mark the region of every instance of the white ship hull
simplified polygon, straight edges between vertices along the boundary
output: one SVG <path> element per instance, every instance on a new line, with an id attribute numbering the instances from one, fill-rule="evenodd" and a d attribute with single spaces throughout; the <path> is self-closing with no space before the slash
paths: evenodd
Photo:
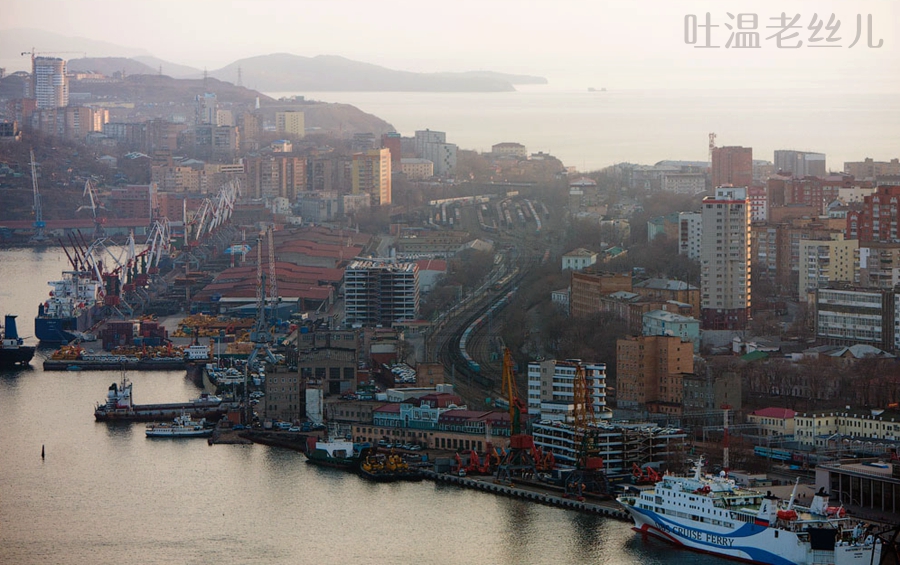
<path id="1" fill-rule="evenodd" d="M 808 533 L 798 533 L 751 523 L 743 523 L 736 529 L 695 522 L 668 515 L 664 516 L 650 510 L 637 508 L 625 502 L 625 506 L 635 522 L 635 530 L 655 536 L 670 543 L 697 551 L 726 557 L 747 562 L 768 565 L 868 565 L 880 562 L 881 544 L 861 545 L 836 545 L 833 550 L 812 550 Z"/>

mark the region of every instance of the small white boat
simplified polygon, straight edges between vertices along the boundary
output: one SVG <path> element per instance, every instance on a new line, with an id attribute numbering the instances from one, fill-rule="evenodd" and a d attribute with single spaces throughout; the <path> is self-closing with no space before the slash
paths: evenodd
<path id="1" fill-rule="evenodd" d="M 193 421 L 188 413 L 183 413 L 180 417 L 176 417 L 172 423 L 162 424 L 155 424 L 147 426 L 145 433 L 147 437 L 181 438 L 200 437 L 209 437 L 213 432 L 212 428 L 207 428 L 205 418 L 198 421 Z"/>

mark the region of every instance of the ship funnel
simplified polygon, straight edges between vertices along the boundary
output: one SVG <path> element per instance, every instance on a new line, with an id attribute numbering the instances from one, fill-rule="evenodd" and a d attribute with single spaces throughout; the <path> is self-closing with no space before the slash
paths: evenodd
<path id="1" fill-rule="evenodd" d="M 16 320 L 16 316 L 7 314 L 5 317 L 4 328 L 5 326 L 5 339 L 16 340 L 18 339 Z"/>

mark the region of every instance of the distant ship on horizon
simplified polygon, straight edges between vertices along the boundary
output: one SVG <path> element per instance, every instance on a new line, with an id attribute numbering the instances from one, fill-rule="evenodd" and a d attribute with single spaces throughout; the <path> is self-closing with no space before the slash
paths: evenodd
<path id="1" fill-rule="evenodd" d="M 598 92 L 598 89 L 597 89 L 593 87 L 588 87 L 588 92 Z M 607 91 L 607 87 L 603 87 L 599 89 L 599 92 L 605 92 Z"/>

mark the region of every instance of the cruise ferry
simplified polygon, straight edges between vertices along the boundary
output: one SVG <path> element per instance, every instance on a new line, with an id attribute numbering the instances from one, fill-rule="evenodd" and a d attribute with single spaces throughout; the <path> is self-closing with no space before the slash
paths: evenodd
<path id="1" fill-rule="evenodd" d="M 690 477 L 665 475 L 653 486 L 635 487 L 617 500 L 631 513 L 636 531 L 653 535 L 678 546 L 748 562 L 770 565 L 867 565 L 880 562 L 882 547 L 881 541 L 869 533 L 863 524 L 846 516 L 843 507 L 828 506 L 828 495 L 822 490 L 815 494 L 809 507 L 795 504 L 796 485 L 789 501 L 780 501 L 774 496 L 742 488 L 723 473 L 713 476 L 702 474 L 703 461 L 697 461 Z"/>

